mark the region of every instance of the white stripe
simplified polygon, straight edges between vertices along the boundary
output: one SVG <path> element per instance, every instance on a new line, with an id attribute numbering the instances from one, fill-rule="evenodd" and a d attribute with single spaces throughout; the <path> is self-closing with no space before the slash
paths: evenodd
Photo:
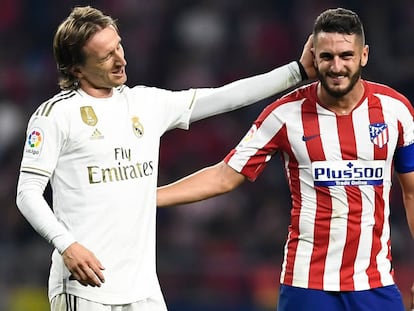
<path id="1" fill-rule="evenodd" d="M 381 282 L 385 285 L 389 285 L 394 283 L 393 279 L 389 272 L 390 272 L 391 268 L 390 264 L 386 258 L 388 251 L 388 242 L 390 235 L 389 214 L 389 205 L 387 200 L 389 191 L 388 187 L 384 187 L 384 198 L 386 202 L 384 209 L 384 225 L 382 234 L 381 239 L 381 250 L 377 256 L 377 260 L 378 268 L 380 272 L 381 276 Z"/>
<path id="2" fill-rule="evenodd" d="M 293 286 L 304 287 L 308 287 L 308 280 L 314 237 L 314 223 L 316 212 L 316 193 L 313 188 L 313 180 L 309 173 L 311 165 L 305 143 L 296 143 L 301 140 L 304 134 L 302 125 L 301 102 L 296 102 L 295 105 L 285 105 L 283 108 L 287 109 L 283 114 L 287 119 L 285 120 L 287 128 L 288 141 L 296 147 L 292 150 L 299 163 L 299 173 L 306 173 L 299 176 L 300 180 L 301 201 L 310 203 L 306 206 L 302 206 L 299 222 L 299 228 L 300 234 L 297 249 L 301 251 L 296 253 L 296 258 L 294 259 L 293 278 Z M 312 201 L 314 204 L 310 206 Z"/>
<path id="3" fill-rule="evenodd" d="M 356 290 L 365 289 L 369 287 L 368 277 L 366 273 L 366 270 L 369 265 L 372 248 L 372 236 L 374 221 L 374 213 L 375 193 L 372 187 L 360 187 L 362 198 L 361 232 L 358 248 L 354 265 L 354 285 Z M 370 140 L 369 127 L 356 133 L 356 147 L 359 154 L 364 156 L 367 159 L 373 159 L 374 156 L 372 144 L 366 144 L 366 142 Z M 355 128 L 359 128 L 361 124 L 370 124 L 368 109 L 368 101 L 366 100 L 353 113 L 353 123 Z"/>
<path id="4" fill-rule="evenodd" d="M 343 187 L 330 187 L 331 198 L 332 202 L 332 210 L 329 241 L 327 252 L 323 282 L 325 287 L 329 288 L 329 290 L 340 290 L 340 266 L 341 268 L 343 250 L 346 240 L 348 205 L 346 194 Z M 332 133 L 337 133 L 337 118 L 335 114 L 318 105 L 319 124 L 321 132 L 321 137 L 324 153 L 327 161 L 342 159 L 339 138 L 338 134 L 332 135 Z"/>

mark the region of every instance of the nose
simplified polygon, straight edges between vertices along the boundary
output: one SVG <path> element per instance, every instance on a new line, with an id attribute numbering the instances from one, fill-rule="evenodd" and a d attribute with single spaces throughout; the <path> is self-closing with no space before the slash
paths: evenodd
<path id="1" fill-rule="evenodd" d="M 331 71 L 336 72 L 337 72 L 341 71 L 343 63 L 341 57 L 337 56 L 334 56 L 331 63 Z"/>
<path id="2" fill-rule="evenodd" d="M 116 62 L 118 65 L 125 66 L 127 63 L 124 56 L 124 51 L 122 47 L 120 47 L 120 48 L 116 50 L 115 54 L 116 58 Z"/>

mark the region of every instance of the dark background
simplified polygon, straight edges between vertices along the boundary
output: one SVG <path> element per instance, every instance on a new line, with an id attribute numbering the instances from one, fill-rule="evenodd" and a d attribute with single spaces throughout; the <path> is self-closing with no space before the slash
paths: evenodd
<path id="1" fill-rule="evenodd" d="M 51 247 L 38 236 L 19 213 L 15 204 L 15 190 L 28 118 L 39 104 L 58 92 L 56 71 L 52 53 L 52 38 L 59 23 L 67 16 L 74 5 L 93 5 L 119 20 L 127 60 L 128 86 L 140 84 L 171 89 L 219 86 L 237 79 L 264 72 L 298 58 L 317 15 L 326 8 L 343 7 L 356 11 L 363 21 L 370 50 L 370 59 L 363 73 L 364 78 L 392 86 L 414 102 L 413 80 L 414 76 L 414 4 L 412 0 L 316 1 L 305 0 L 275 1 L 212 0 L 206 1 L 184 0 L 108 0 L 94 1 L 0 0 L 0 15 L 0 311 L 47 311 L 46 290 Z M 255 183 L 247 182 L 230 194 L 192 205 L 159 210 L 157 232 L 158 273 L 170 311 L 196 310 L 201 311 L 260 311 L 275 310 L 280 266 L 289 217 L 290 202 L 289 193 L 279 161 L 276 157 Z M 251 107 L 194 123 L 190 132 L 175 130 L 166 134 L 162 141 L 159 183 L 164 184 L 222 159 L 239 140 L 271 98 Z M 413 272 L 414 246 L 407 227 L 399 189 L 396 183 L 391 199 L 393 251 L 396 279 L 407 303 L 409 286 L 414 279 Z"/>

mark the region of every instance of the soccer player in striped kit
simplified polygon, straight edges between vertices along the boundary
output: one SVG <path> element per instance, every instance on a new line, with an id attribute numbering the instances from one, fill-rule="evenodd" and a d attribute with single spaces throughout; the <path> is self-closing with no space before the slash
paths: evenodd
<path id="1" fill-rule="evenodd" d="M 81 311 L 166 311 L 166 307 L 156 273 L 155 243 L 156 191 L 160 136 L 173 127 L 187 129 L 191 122 L 248 105 L 294 86 L 305 78 L 316 74 L 312 64 L 311 41 L 306 41 L 300 61 L 290 63 L 263 74 L 237 81 L 217 88 L 170 91 L 152 87 L 139 86 L 127 87 L 126 62 L 117 23 L 110 17 L 93 7 L 75 7 L 69 16 L 59 26 L 54 39 L 54 53 L 61 77 L 59 81 L 62 91 L 39 106 L 30 119 L 24 147 L 17 192 L 18 208 L 40 235 L 54 245 L 49 280 L 49 296 L 52 311 L 76 310 Z M 53 212 L 42 195 L 49 180 L 53 193 Z"/>
<path id="2" fill-rule="evenodd" d="M 400 181 L 409 228 L 414 237 L 414 134 L 413 109 L 408 99 L 390 87 L 361 79 L 361 72 L 368 60 L 368 47 L 365 43 L 363 26 L 358 15 L 348 9 L 327 9 L 316 18 L 313 31 L 314 63 L 318 73 L 318 81 L 299 88 L 266 107 L 241 141 L 220 163 L 199 171 L 176 182 L 159 188 L 157 202 L 159 207 L 193 202 L 231 191 L 246 179 L 254 181 L 274 154 L 281 154 L 292 197 L 291 218 L 280 279 L 281 285 L 277 311 L 303 311 L 307 310 L 330 311 L 404 311 L 403 300 L 395 283 L 391 255 L 389 216 L 389 196 L 394 168 Z"/>

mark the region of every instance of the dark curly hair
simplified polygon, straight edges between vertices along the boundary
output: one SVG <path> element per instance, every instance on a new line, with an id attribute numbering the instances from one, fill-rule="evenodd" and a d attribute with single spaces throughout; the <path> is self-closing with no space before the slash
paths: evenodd
<path id="1" fill-rule="evenodd" d="M 323 12 L 316 18 L 313 29 L 313 34 L 315 38 L 319 32 L 336 33 L 347 34 L 349 35 L 354 34 L 360 38 L 364 46 L 365 42 L 365 36 L 363 26 L 361 21 L 358 15 L 354 12 L 350 10 L 342 8 L 338 8 L 334 9 L 329 9 Z"/>

